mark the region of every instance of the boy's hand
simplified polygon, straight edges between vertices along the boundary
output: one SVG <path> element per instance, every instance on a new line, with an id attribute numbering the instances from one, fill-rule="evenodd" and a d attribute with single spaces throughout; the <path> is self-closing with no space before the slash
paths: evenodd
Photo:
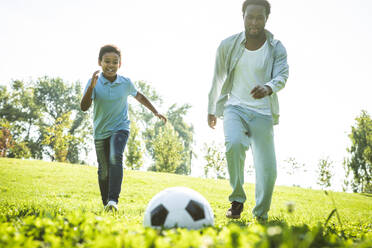
<path id="1" fill-rule="evenodd" d="M 95 86 L 97 82 L 98 78 L 98 74 L 100 71 L 98 70 L 96 71 L 95 71 L 92 77 L 91 81 L 90 88 L 94 89 Z"/>
<path id="2" fill-rule="evenodd" d="M 167 122 L 167 118 L 162 115 L 158 113 L 153 114 L 158 117 L 160 119 L 165 123 Z"/>

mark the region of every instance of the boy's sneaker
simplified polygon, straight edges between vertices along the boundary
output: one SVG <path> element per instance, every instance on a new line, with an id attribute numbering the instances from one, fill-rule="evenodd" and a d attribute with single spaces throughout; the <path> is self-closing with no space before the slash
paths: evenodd
<path id="1" fill-rule="evenodd" d="M 228 210 L 226 214 L 227 219 L 228 218 L 235 219 L 239 219 L 242 211 L 243 211 L 244 204 L 239 202 L 234 201 L 231 203 L 231 207 Z"/>
<path id="2" fill-rule="evenodd" d="M 116 202 L 111 200 L 110 200 L 105 207 L 105 211 L 107 212 L 112 211 L 118 211 L 118 207 Z"/>

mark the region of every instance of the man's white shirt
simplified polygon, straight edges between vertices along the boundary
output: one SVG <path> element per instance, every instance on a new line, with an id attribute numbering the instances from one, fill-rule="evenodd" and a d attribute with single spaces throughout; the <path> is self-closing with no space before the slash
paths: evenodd
<path id="1" fill-rule="evenodd" d="M 268 96 L 260 99 L 254 99 L 250 93 L 255 87 L 259 85 L 264 86 L 266 82 L 265 83 L 266 67 L 268 62 L 267 60 L 269 51 L 267 41 L 258 49 L 253 51 L 244 48 L 244 52 L 240 58 L 235 68 L 232 88 L 230 97 L 226 104 L 226 105 L 237 105 L 254 111 L 264 115 L 271 115 L 270 100 Z"/>

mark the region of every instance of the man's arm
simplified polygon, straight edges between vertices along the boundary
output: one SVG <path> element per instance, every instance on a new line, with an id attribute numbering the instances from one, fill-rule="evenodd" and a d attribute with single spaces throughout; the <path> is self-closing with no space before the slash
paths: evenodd
<path id="1" fill-rule="evenodd" d="M 147 108 L 156 116 L 160 119 L 164 121 L 165 123 L 167 122 L 167 118 L 160 114 L 158 112 L 148 99 L 142 94 L 139 92 L 137 92 L 137 96 L 136 94 L 135 99 Z"/>
<path id="2" fill-rule="evenodd" d="M 217 117 L 213 114 L 208 114 L 208 124 L 210 128 L 215 129 L 215 128 L 217 121 Z"/>
<path id="3" fill-rule="evenodd" d="M 217 119 L 215 115 L 216 109 L 216 103 L 221 90 L 222 85 L 226 77 L 225 58 L 225 53 L 223 43 L 221 43 L 218 48 L 216 54 L 215 64 L 214 69 L 214 74 L 212 82 L 212 86 L 209 93 L 208 98 L 209 99 L 208 106 L 208 125 L 213 129 L 215 128 L 217 121 Z"/>
<path id="4" fill-rule="evenodd" d="M 223 45 L 225 44 L 221 43 L 218 48 L 216 54 L 215 64 L 214 69 L 214 73 L 212 82 L 212 86 L 209 93 L 208 98 L 209 102 L 208 103 L 208 113 L 214 115 L 216 111 L 216 103 L 218 98 L 221 91 L 221 88 L 223 83 L 226 78 L 226 74 L 227 74 L 225 66 L 225 49 Z"/>
<path id="5" fill-rule="evenodd" d="M 93 90 L 96 84 L 98 79 L 98 75 L 99 71 L 95 71 L 93 75 L 91 81 L 91 82 L 84 95 L 81 101 L 81 102 L 80 106 L 82 111 L 85 111 L 89 109 L 92 103 L 92 96 Z"/>
<path id="6" fill-rule="evenodd" d="M 275 49 L 274 53 L 273 76 L 272 80 L 262 86 L 260 85 L 256 86 L 251 92 L 251 95 L 256 99 L 260 99 L 266 96 L 270 96 L 273 92 L 275 93 L 284 88 L 286 82 L 288 78 L 289 67 L 287 63 L 287 55 L 286 50 L 280 42 Z"/>
<path id="7" fill-rule="evenodd" d="M 287 61 L 287 53 L 285 47 L 279 42 L 276 47 L 274 53 L 274 62 L 273 67 L 272 80 L 269 82 L 265 84 L 265 86 L 269 86 L 272 90 L 273 94 L 284 88 L 289 74 L 289 67 Z"/>

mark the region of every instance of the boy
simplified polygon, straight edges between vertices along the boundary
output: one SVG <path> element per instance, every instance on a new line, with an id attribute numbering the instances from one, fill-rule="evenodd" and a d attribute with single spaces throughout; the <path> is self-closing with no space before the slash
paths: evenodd
<path id="1" fill-rule="evenodd" d="M 117 74 L 117 72 L 121 65 L 121 51 L 115 45 L 105 45 L 100 49 L 98 63 L 102 69 L 102 73 L 98 75 L 99 71 L 94 72 L 92 77 L 87 84 L 81 102 L 81 109 L 84 111 L 88 110 L 93 100 L 94 104 L 93 116 L 94 128 L 94 140 L 98 164 L 98 179 L 102 200 L 106 211 L 114 210 L 118 211 L 118 200 L 121 189 L 123 174 L 123 153 L 129 134 L 129 125 L 127 96 L 132 95 L 137 100 L 151 111 L 160 119 L 166 123 L 167 119 L 159 113 L 144 95 L 137 91 L 131 80 Z"/>

